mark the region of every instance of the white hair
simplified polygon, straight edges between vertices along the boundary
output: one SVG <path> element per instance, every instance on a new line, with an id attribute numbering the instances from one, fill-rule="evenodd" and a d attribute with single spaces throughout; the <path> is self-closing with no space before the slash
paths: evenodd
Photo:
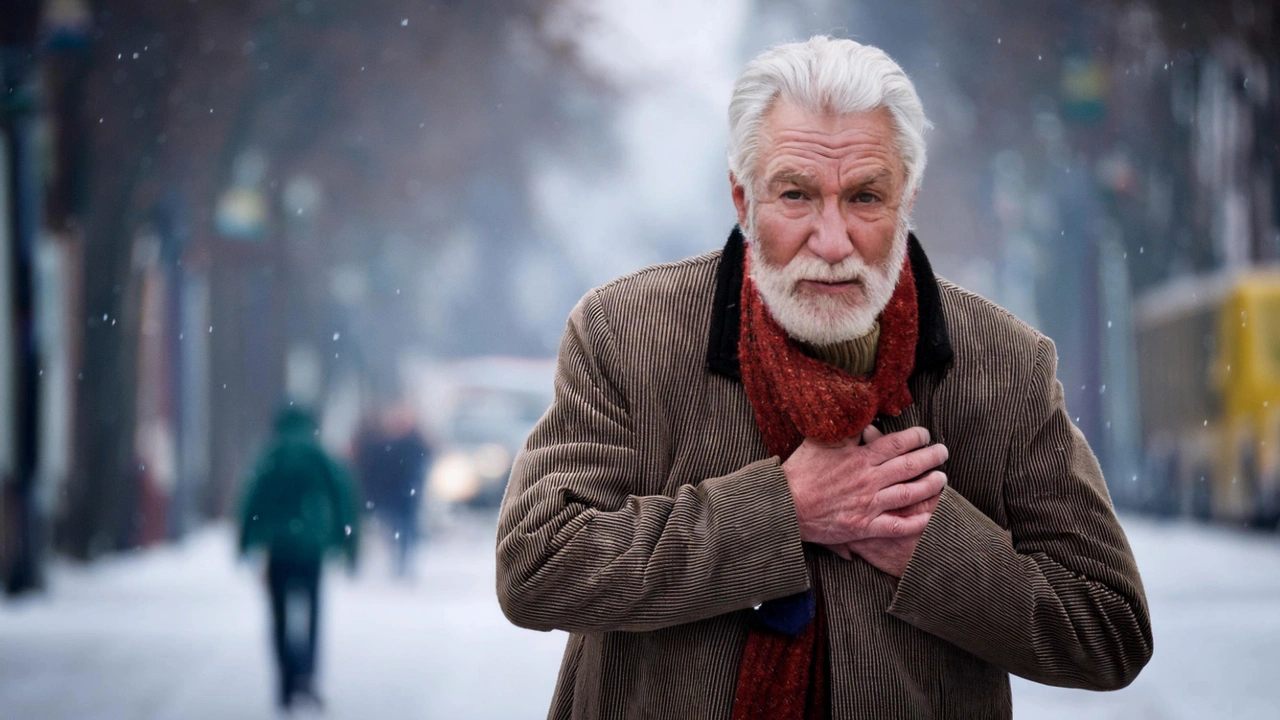
<path id="1" fill-rule="evenodd" d="M 890 112 L 896 129 L 896 149 L 906 168 L 907 179 L 903 198 L 909 198 L 919 187 L 926 164 L 925 132 L 930 126 L 913 84 L 901 67 L 882 50 L 850 40 L 818 35 L 806 41 L 779 45 L 757 56 L 745 68 L 735 84 L 729 106 L 730 133 L 728 163 L 736 181 L 746 189 L 748 201 L 754 197 L 755 166 L 761 130 L 768 112 L 779 98 L 816 113 L 850 114 L 868 112 L 884 107 Z"/>

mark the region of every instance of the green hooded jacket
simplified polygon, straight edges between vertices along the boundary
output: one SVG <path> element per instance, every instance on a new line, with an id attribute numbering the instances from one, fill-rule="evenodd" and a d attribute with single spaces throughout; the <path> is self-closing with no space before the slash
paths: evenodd
<path id="1" fill-rule="evenodd" d="M 351 566 L 355 565 L 358 535 L 358 517 L 352 487 L 343 468 L 326 454 L 316 440 L 316 424 L 307 411 L 288 406 L 276 419 L 274 440 L 260 457 L 241 501 L 239 552 L 244 553 L 255 547 L 266 547 L 271 554 L 304 560 L 319 558 L 328 550 L 342 548 Z"/>

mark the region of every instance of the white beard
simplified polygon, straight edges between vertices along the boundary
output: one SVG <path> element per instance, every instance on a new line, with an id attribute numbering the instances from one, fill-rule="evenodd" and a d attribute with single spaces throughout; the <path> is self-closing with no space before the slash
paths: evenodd
<path id="1" fill-rule="evenodd" d="M 778 268 L 767 263 L 753 227 L 744 229 L 750 254 L 750 275 L 764 303 L 775 320 L 793 339 L 813 345 L 832 345 L 857 339 L 867 334 L 891 299 L 899 279 L 908 248 L 908 221 L 904 217 L 898 222 L 889 256 L 881 267 L 870 266 L 854 253 L 834 266 L 812 255 L 798 255 L 784 267 Z M 803 280 L 834 282 L 858 281 L 861 285 L 862 294 L 853 298 L 833 296 L 802 291 L 799 284 Z"/>

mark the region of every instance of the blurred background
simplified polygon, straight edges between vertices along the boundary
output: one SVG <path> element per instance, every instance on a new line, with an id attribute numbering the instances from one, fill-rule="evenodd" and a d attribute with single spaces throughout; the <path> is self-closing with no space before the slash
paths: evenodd
<path id="1" fill-rule="evenodd" d="M 1003 305 L 1056 340 L 1069 410 L 1099 455 L 1147 584 L 1156 639 L 1155 659 L 1131 688 L 1104 696 L 1014 682 L 1017 718 L 1280 718 L 1280 317 L 1280 7 L 1267 0 L 962 0 L 709 0 L 705 2 L 598 0 L 0 0 L 0 582 L 0 718 L 272 718 L 267 612 L 256 560 L 236 561 L 235 519 L 244 484 L 284 402 L 314 409 L 325 449 L 351 470 L 365 510 L 359 572 L 325 576 L 320 664 L 326 716 L 361 718 L 544 717 L 565 636 L 520 631 L 505 622 L 493 596 L 493 522 L 512 456 L 550 401 L 554 354 L 568 311 L 585 291 L 626 271 L 719 248 L 734 223 L 724 158 L 728 91 L 744 61 L 768 46 L 826 31 L 884 47 L 913 77 L 935 127 L 915 224 L 939 273 Z M 409 437 L 421 445 L 403 533 L 368 479 L 371 454 Z"/>

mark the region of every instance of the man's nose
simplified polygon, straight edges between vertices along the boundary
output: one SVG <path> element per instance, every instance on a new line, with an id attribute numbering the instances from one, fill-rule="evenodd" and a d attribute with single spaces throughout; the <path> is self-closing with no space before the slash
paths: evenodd
<path id="1" fill-rule="evenodd" d="M 817 224 L 807 243 L 809 251 L 829 264 L 837 264 L 855 252 L 855 247 L 848 233 L 848 227 L 839 207 L 839 199 L 828 199 L 823 202 L 820 215 L 817 219 Z"/>

